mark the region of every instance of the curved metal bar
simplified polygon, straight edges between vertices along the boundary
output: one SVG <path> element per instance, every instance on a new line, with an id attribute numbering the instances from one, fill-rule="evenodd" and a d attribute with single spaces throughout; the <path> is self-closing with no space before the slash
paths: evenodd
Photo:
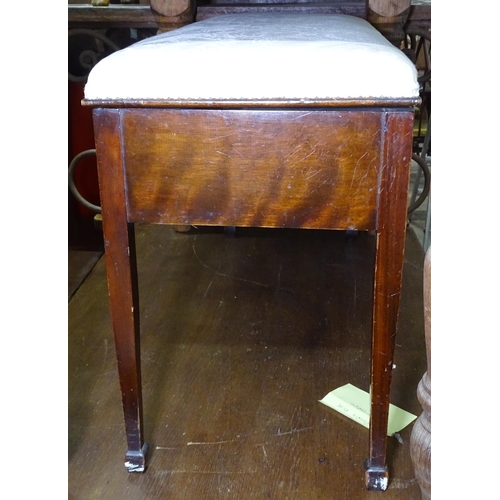
<path id="1" fill-rule="evenodd" d="M 412 154 L 412 158 L 420 167 L 424 175 L 424 186 L 423 190 L 418 199 L 411 203 L 408 209 L 407 214 L 409 214 L 416 210 L 424 201 L 428 195 L 430 190 L 430 185 L 431 175 L 430 170 L 425 159 L 422 157 L 414 153 Z"/>
<path id="2" fill-rule="evenodd" d="M 85 157 L 97 154 L 95 149 L 90 149 L 82 152 L 76 155 L 71 162 L 68 169 L 68 182 L 70 191 L 79 202 L 86 207 L 95 212 L 101 213 L 101 207 L 91 203 L 82 196 L 76 187 L 74 180 L 74 172 L 75 168 L 79 161 Z"/>

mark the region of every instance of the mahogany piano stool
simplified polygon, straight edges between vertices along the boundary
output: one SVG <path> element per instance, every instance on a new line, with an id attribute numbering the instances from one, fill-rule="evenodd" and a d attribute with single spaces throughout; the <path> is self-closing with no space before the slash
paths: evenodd
<path id="1" fill-rule="evenodd" d="M 388 407 L 396 328 L 400 299 L 413 128 L 413 106 L 419 102 L 416 72 L 412 62 L 364 19 L 343 15 L 291 13 L 244 13 L 213 17 L 139 42 L 101 60 L 90 72 L 82 104 L 92 106 L 99 177 L 108 286 L 121 389 L 127 441 L 125 465 L 129 472 L 145 470 L 146 446 L 143 440 L 139 334 L 139 311 L 133 223 L 375 231 L 376 236 L 371 365 L 371 414 L 368 457 L 364 468 L 367 489 L 383 491 L 389 486 L 386 459 Z"/>

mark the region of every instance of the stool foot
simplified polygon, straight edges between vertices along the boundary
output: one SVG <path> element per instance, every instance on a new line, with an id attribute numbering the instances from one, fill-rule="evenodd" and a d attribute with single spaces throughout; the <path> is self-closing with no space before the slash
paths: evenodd
<path id="1" fill-rule="evenodd" d="M 388 474 L 387 465 L 383 468 L 377 467 L 373 467 L 369 466 L 369 461 L 365 466 L 365 484 L 367 489 L 373 491 L 385 491 L 388 486 Z"/>
<path id="2" fill-rule="evenodd" d="M 134 472 L 144 472 L 146 467 L 146 457 L 148 449 L 148 445 L 145 443 L 140 451 L 127 451 L 125 457 L 125 461 L 124 465 L 129 473 Z"/>

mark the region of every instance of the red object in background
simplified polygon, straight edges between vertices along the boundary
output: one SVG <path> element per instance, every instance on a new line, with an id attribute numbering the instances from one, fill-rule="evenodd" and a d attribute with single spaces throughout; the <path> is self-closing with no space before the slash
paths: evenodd
<path id="1" fill-rule="evenodd" d="M 92 118 L 92 109 L 82 106 L 84 83 L 77 83 L 68 81 L 68 115 L 69 123 L 68 166 L 76 155 L 86 150 L 95 148 Z M 69 192 L 69 201 L 68 205 L 69 215 L 69 247 L 92 250 L 102 249 L 102 232 L 95 227 L 94 220 L 96 213 L 83 205 Z M 84 199 L 95 205 L 100 205 L 97 171 L 97 166 L 95 156 L 86 156 L 79 161 L 74 171 L 75 186 Z"/>

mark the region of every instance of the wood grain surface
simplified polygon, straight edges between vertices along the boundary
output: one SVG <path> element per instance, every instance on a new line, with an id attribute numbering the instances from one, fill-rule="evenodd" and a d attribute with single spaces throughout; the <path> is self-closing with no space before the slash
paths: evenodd
<path id="1" fill-rule="evenodd" d="M 373 313 L 371 400 L 372 417 L 370 424 L 371 445 L 368 474 L 371 470 L 381 472 L 385 469 L 386 436 L 388 413 L 386 402 L 390 389 L 399 308 L 400 304 L 405 238 L 409 176 L 410 172 L 408 166 L 411 156 L 413 126 L 412 111 L 385 116 L 384 128 L 385 132 L 382 148 L 382 165 L 378 193 L 375 275 Z"/>
<path id="2" fill-rule="evenodd" d="M 229 225 L 263 227 L 286 227 L 374 229 L 383 112 L 336 110 L 293 111 L 231 110 L 227 111 L 135 109 L 122 111 L 123 118 L 124 156 L 128 194 L 129 221 L 177 224 Z"/>

